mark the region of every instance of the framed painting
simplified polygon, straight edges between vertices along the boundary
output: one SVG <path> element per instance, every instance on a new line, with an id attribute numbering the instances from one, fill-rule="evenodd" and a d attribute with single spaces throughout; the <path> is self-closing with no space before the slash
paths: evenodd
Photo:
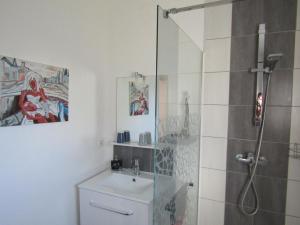
<path id="1" fill-rule="evenodd" d="M 129 100 L 130 116 L 148 115 L 149 113 L 149 85 L 147 84 L 129 81 Z"/>
<path id="2" fill-rule="evenodd" d="M 68 121 L 69 115 L 68 97 L 69 89 L 69 69 L 32 62 L 24 60 L 0 55 L 0 126 L 2 127 L 24 125 L 45 123 L 60 122 Z"/>

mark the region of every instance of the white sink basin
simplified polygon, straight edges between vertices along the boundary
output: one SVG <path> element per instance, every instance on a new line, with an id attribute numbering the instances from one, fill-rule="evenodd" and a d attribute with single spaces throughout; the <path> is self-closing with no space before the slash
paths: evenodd
<path id="1" fill-rule="evenodd" d="M 134 193 L 138 194 L 142 193 L 146 191 L 153 186 L 153 180 L 140 177 L 137 177 L 123 174 L 115 173 L 111 173 L 111 175 L 106 177 L 98 182 L 98 185 L 101 187 L 109 188 L 117 192 L 128 193 Z"/>
<path id="2" fill-rule="evenodd" d="M 79 185 L 79 189 L 85 189 L 98 192 L 100 193 L 112 195 L 121 198 L 136 201 L 147 204 L 151 203 L 153 200 L 153 176 L 145 174 L 143 174 L 140 176 L 133 176 L 126 173 L 113 172 L 110 170 L 106 170 L 98 175 L 86 181 Z"/>

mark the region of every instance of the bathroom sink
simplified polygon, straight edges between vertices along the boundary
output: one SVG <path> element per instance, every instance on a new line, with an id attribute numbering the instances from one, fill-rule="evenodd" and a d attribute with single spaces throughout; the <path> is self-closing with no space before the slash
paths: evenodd
<path id="1" fill-rule="evenodd" d="M 121 198 L 148 204 L 153 201 L 153 176 L 149 174 L 143 173 L 139 176 L 135 176 L 131 175 L 128 171 L 115 172 L 110 170 L 107 170 L 86 181 L 79 185 L 79 188 L 97 192 L 110 195 Z"/>
<path id="2" fill-rule="evenodd" d="M 129 193 L 138 193 L 138 194 L 142 193 L 146 191 L 150 188 L 151 189 L 153 185 L 153 180 L 140 177 L 132 176 L 124 174 L 116 173 L 112 173 L 112 174 L 99 181 L 98 185 L 107 188 L 109 188 L 116 191 L 116 192 Z"/>

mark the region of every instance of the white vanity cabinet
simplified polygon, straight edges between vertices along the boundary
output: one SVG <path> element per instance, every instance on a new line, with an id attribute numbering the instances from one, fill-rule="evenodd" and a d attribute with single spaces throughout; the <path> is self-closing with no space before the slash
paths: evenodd
<path id="1" fill-rule="evenodd" d="M 152 198 L 149 191 L 148 196 L 134 193 L 128 193 L 128 194 L 115 191 L 113 189 L 107 188 L 99 184 L 102 180 L 106 180 L 105 176 L 107 177 L 112 176 L 107 172 L 89 180 L 80 185 L 79 186 L 80 210 L 80 225 L 152 225 Z"/>

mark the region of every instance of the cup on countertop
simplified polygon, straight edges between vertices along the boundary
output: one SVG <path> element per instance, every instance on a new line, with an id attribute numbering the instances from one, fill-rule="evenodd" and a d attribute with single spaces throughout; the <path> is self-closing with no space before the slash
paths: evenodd
<path id="1" fill-rule="evenodd" d="M 151 145 L 152 143 L 151 132 L 145 132 L 145 137 L 147 145 Z"/>
<path id="2" fill-rule="evenodd" d="M 139 145 L 150 145 L 152 144 L 151 133 L 152 132 L 147 132 L 143 133 L 140 133 L 139 136 Z"/>
<path id="3" fill-rule="evenodd" d="M 117 135 L 117 143 L 124 143 L 125 141 L 125 137 L 124 132 L 118 132 Z"/>
<path id="4" fill-rule="evenodd" d="M 129 130 L 125 130 L 124 133 L 124 137 L 125 141 L 124 139 L 125 142 L 130 142 L 130 131 Z"/>
<path id="5" fill-rule="evenodd" d="M 145 138 L 145 134 L 144 133 L 140 133 L 139 136 L 139 145 L 147 145 L 146 139 Z"/>

